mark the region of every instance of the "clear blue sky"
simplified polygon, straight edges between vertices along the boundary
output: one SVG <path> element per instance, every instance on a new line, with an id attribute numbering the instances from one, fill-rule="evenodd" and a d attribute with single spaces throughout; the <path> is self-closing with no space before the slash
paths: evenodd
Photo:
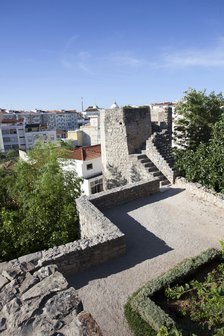
<path id="1" fill-rule="evenodd" d="M 81 109 L 81 97 L 84 96 L 84 107 L 95 103 L 103 107 L 109 107 L 115 99 L 120 105 L 133 104 L 142 104 L 161 101 L 173 101 L 180 98 L 188 87 L 218 91 L 223 91 L 224 75 L 224 0 L 86 0 L 0 0 L 0 107 L 28 109 L 39 108 L 73 108 Z"/>

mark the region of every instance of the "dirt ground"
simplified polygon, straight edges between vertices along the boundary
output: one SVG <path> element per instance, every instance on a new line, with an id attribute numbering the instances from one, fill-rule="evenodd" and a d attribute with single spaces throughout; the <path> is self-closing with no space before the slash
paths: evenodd
<path id="1" fill-rule="evenodd" d="M 200 200 L 185 190 L 172 187 L 163 192 L 110 209 L 105 210 L 105 215 L 112 221 L 126 234 L 127 246 L 127 253 L 106 263 L 68 277 L 69 283 L 77 289 L 86 310 L 90 312 L 99 324 L 105 336 L 128 336 L 132 335 L 124 318 L 123 307 L 130 295 L 148 281 L 158 276 L 188 257 L 194 256 L 210 247 L 219 247 L 219 240 L 224 239 L 224 210 Z"/>

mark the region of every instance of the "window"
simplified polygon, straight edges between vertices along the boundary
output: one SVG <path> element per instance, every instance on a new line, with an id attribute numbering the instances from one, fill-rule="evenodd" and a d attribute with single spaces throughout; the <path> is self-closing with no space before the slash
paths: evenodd
<path id="1" fill-rule="evenodd" d="M 92 182 L 90 182 L 91 194 L 93 194 L 103 191 L 103 180 L 101 179 L 97 179 L 99 180 L 96 180 Z"/>
<path id="2" fill-rule="evenodd" d="M 9 134 L 9 130 L 2 130 L 2 134 Z"/>
<path id="3" fill-rule="evenodd" d="M 93 165 L 91 164 L 87 164 L 87 170 L 89 170 L 93 169 Z"/>
<path id="4" fill-rule="evenodd" d="M 4 142 L 11 142 L 11 138 L 7 137 L 4 137 Z"/>

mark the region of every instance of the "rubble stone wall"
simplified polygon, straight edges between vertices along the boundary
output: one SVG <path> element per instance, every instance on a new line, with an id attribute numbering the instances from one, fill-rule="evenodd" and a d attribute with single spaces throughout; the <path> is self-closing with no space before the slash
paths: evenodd
<path id="1" fill-rule="evenodd" d="M 175 179 L 175 173 L 163 157 L 159 152 L 156 147 L 153 141 L 153 136 L 147 140 L 146 145 L 146 155 L 171 183 L 174 183 Z"/>
<path id="2" fill-rule="evenodd" d="M 69 287 L 68 282 L 58 270 L 56 265 L 50 265 L 38 269 L 32 262 L 22 263 L 9 263 L 8 269 L 2 272 L 0 276 L 0 332 L 2 336 L 22 336 L 27 335 L 32 336 L 57 335 L 70 336 L 68 335 L 87 336 L 93 335 L 102 336 L 101 330 L 90 314 L 84 311 L 82 302 L 79 297 L 77 292 L 73 287 Z"/>
<path id="3" fill-rule="evenodd" d="M 89 198 L 91 202 L 98 208 L 101 209 L 114 207 L 131 201 L 137 199 L 143 198 L 148 196 L 159 191 L 159 180 L 149 181 L 139 182 L 131 184 L 105 192 L 102 192 L 97 195 L 91 195 Z"/>
<path id="4" fill-rule="evenodd" d="M 191 192 L 197 197 L 206 201 L 220 208 L 224 208 L 224 195 L 220 193 L 218 193 L 212 190 L 205 187 L 198 183 L 189 182 L 184 178 L 179 178 L 181 177 L 175 179 L 175 186 L 187 189 Z"/>

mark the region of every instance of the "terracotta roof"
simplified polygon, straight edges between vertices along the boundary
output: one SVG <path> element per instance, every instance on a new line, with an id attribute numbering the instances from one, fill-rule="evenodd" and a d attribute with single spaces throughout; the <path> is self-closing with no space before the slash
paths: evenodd
<path id="1" fill-rule="evenodd" d="M 4 119 L 0 122 L 3 123 L 20 123 L 24 121 L 24 119 L 22 118 L 18 119 Z"/>
<path id="2" fill-rule="evenodd" d="M 95 146 L 91 146 L 81 147 L 73 150 L 72 153 L 71 158 L 78 160 L 84 160 L 82 161 L 94 159 L 100 157 L 101 155 L 101 145 L 93 145 Z"/>

